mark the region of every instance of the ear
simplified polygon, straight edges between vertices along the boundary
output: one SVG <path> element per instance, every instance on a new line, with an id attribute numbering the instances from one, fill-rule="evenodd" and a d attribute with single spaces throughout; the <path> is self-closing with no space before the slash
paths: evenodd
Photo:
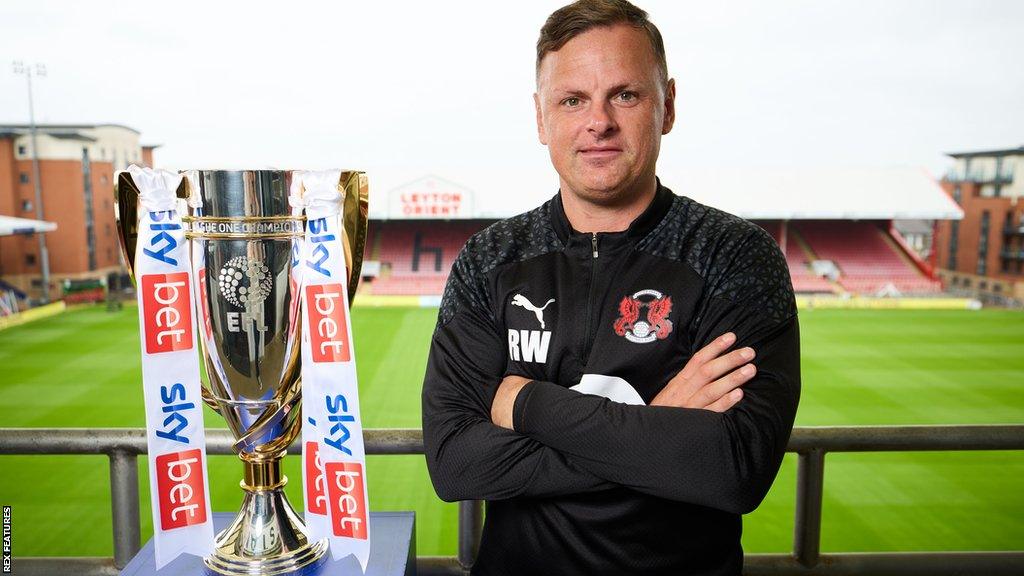
<path id="1" fill-rule="evenodd" d="M 662 134 L 664 135 L 669 133 L 673 127 L 676 115 L 675 110 L 675 106 L 676 88 L 674 79 L 669 79 L 665 92 L 665 99 L 664 103 L 665 109 L 665 113 L 663 121 Z"/>
<path id="2" fill-rule="evenodd" d="M 533 96 L 534 100 L 538 138 L 541 144 L 548 145 L 546 132 L 544 126 L 542 111 L 539 95 L 535 92 Z"/>

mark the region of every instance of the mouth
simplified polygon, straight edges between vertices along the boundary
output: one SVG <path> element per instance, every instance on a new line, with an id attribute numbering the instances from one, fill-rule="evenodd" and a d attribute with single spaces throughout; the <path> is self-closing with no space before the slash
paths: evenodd
<path id="1" fill-rule="evenodd" d="M 622 149 L 614 146 L 591 146 L 579 149 L 578 149 L 577 153 L 584 158 L 597 160 L 611 158 L 616 156 L 622 153 Z"/>

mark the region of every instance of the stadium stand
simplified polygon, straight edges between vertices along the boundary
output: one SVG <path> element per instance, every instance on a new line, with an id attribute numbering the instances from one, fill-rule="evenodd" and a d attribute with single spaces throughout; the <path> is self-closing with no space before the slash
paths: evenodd
<path id="1" fill-rule="evenodd" d="M 941 292 L 940 283 L 923 273 L 924 266 L 888 235 L 885 221 L 826 220 L 790 221 L 786 227 L 779 221 L 758 221 L 784 249 L 795 291 L 810 294 L 849 293 L 871 295 L 894 290 L 901 294 L 928 294 Z M 442 295 L 449 270 L 458 253 L 470 236 L 486 226 L 490 221 L 416 221 L 377 221 L 372 224 L 373 234 L 371 257 L 381 263 L 381 275 L 365 283 L 365 292 L 377 295 Z M 835 281 L 817 275 L 810 265 L 813 260 L 830 260 L 841 273 Z"/>
<path id="2" fill-rule="evenodd" d="M 862 221 L 818 221 L 811 220 L 791 223 L 791 239 L 793 230 L 806 242 L 816 259 L 831 260 L 841 272 L 838 282 L 846 291 L 859 294 L 874 294 L 884 290 L 894 288 L 902 294 L 918 294 L 935 293 L 941 290 L 940 283 L 924 275 L 913 259 L 913 255 L 906 252 L 893 240 L 887 237 L 885 223 Z M 795 267 L 790 257 L 791 249 L 786 250 L 792 274 Z"/>
<path id="3" fill-rule="evenodd" d="M 914 167 L 872 168 L 742 169 L 728 168 L 703 170 L 666 165 L 658 173 L 679 194 L 748 219 L 764 227 L 783 249 L 797 293 L 877 296 L 932 295 L 942 291 L 931 264 L 924 263 L 891 228 L 894 219 L 921 221 L 929 229 L 934 221 L 962 219 L 964 213 L 925 171 Z M 462 246 L 471 235 L 500 218 L 516 215 L 547 200 L 552 192 L 550 174 L 540 170 L 515 168 L 507 172 L 461 167 L 441 176 L 409 170 L 383 170 L 374 174 L 374 185 L 384 199 L 370 203 L 371 235 L 367 259 L 379 263 L 360 291 L 375 295 L 436 296 L 442 294 L 448 271 Z M 426 214 L 453 214 L 452 218 L 429 218 Z"/>
<path id="4" fill-rule="evenodd" d="M 381 275 L 369 282 L 367 288 L 368 292 L 377 295 L 438 295 L 442 294 L 449 270 L 458 253 L 471 235 L 485 227 L 487 223 L 479 221 L 381 221 L 372 223 L 373 240 L 370 258 L 381 262 Z"/>

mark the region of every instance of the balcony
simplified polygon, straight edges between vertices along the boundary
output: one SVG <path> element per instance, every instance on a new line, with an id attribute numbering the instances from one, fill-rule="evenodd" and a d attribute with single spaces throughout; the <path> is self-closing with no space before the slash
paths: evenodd
<path id="1" fill-rule="evenodd" d="M 1013 170 L 1003 169 L 1001 172 L 995 173 L 976 171 L 966 174 L 953 170 L 947 172 L 943 179 L 952 183 L 998 184 L 1001 185 L 1012 184 L 1014 177 Z"/>
<path id="2" fill-rule="evenodd" d="M 1000 251 L 1000 258 L 1008 260 L 1024 260 L 1024 249 L 1020 250 L 1011 250 L 1005 249 Z"/>

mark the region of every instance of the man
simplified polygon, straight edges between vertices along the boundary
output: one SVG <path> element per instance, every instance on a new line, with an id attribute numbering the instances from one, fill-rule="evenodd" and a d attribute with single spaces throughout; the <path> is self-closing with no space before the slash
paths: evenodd
<path id="1" fill-rule="evenodd" d="M 643 12 L 624 0 L 582 0 L 552 13 L 538 41 L 536 109 L 538 132 L 560 177 L 560 192 L 541 207 L 496 224 L 471 238 L 453 266 L 439 314 L 423 388 L 423 426 L 428 470 L 442 500 L 487 499 L 486 522 L 474 574 L 741 574 L 741 515 L 756 509 L 774 480 L 788 442 L 799 398 L 799 349 L 796 310 L 786 262 L 770 235 L 751 223 L 671 193 L 654 176 L 661 136 L 672 130 L 676 87 L 668 77 L 661 35 Z"/>

